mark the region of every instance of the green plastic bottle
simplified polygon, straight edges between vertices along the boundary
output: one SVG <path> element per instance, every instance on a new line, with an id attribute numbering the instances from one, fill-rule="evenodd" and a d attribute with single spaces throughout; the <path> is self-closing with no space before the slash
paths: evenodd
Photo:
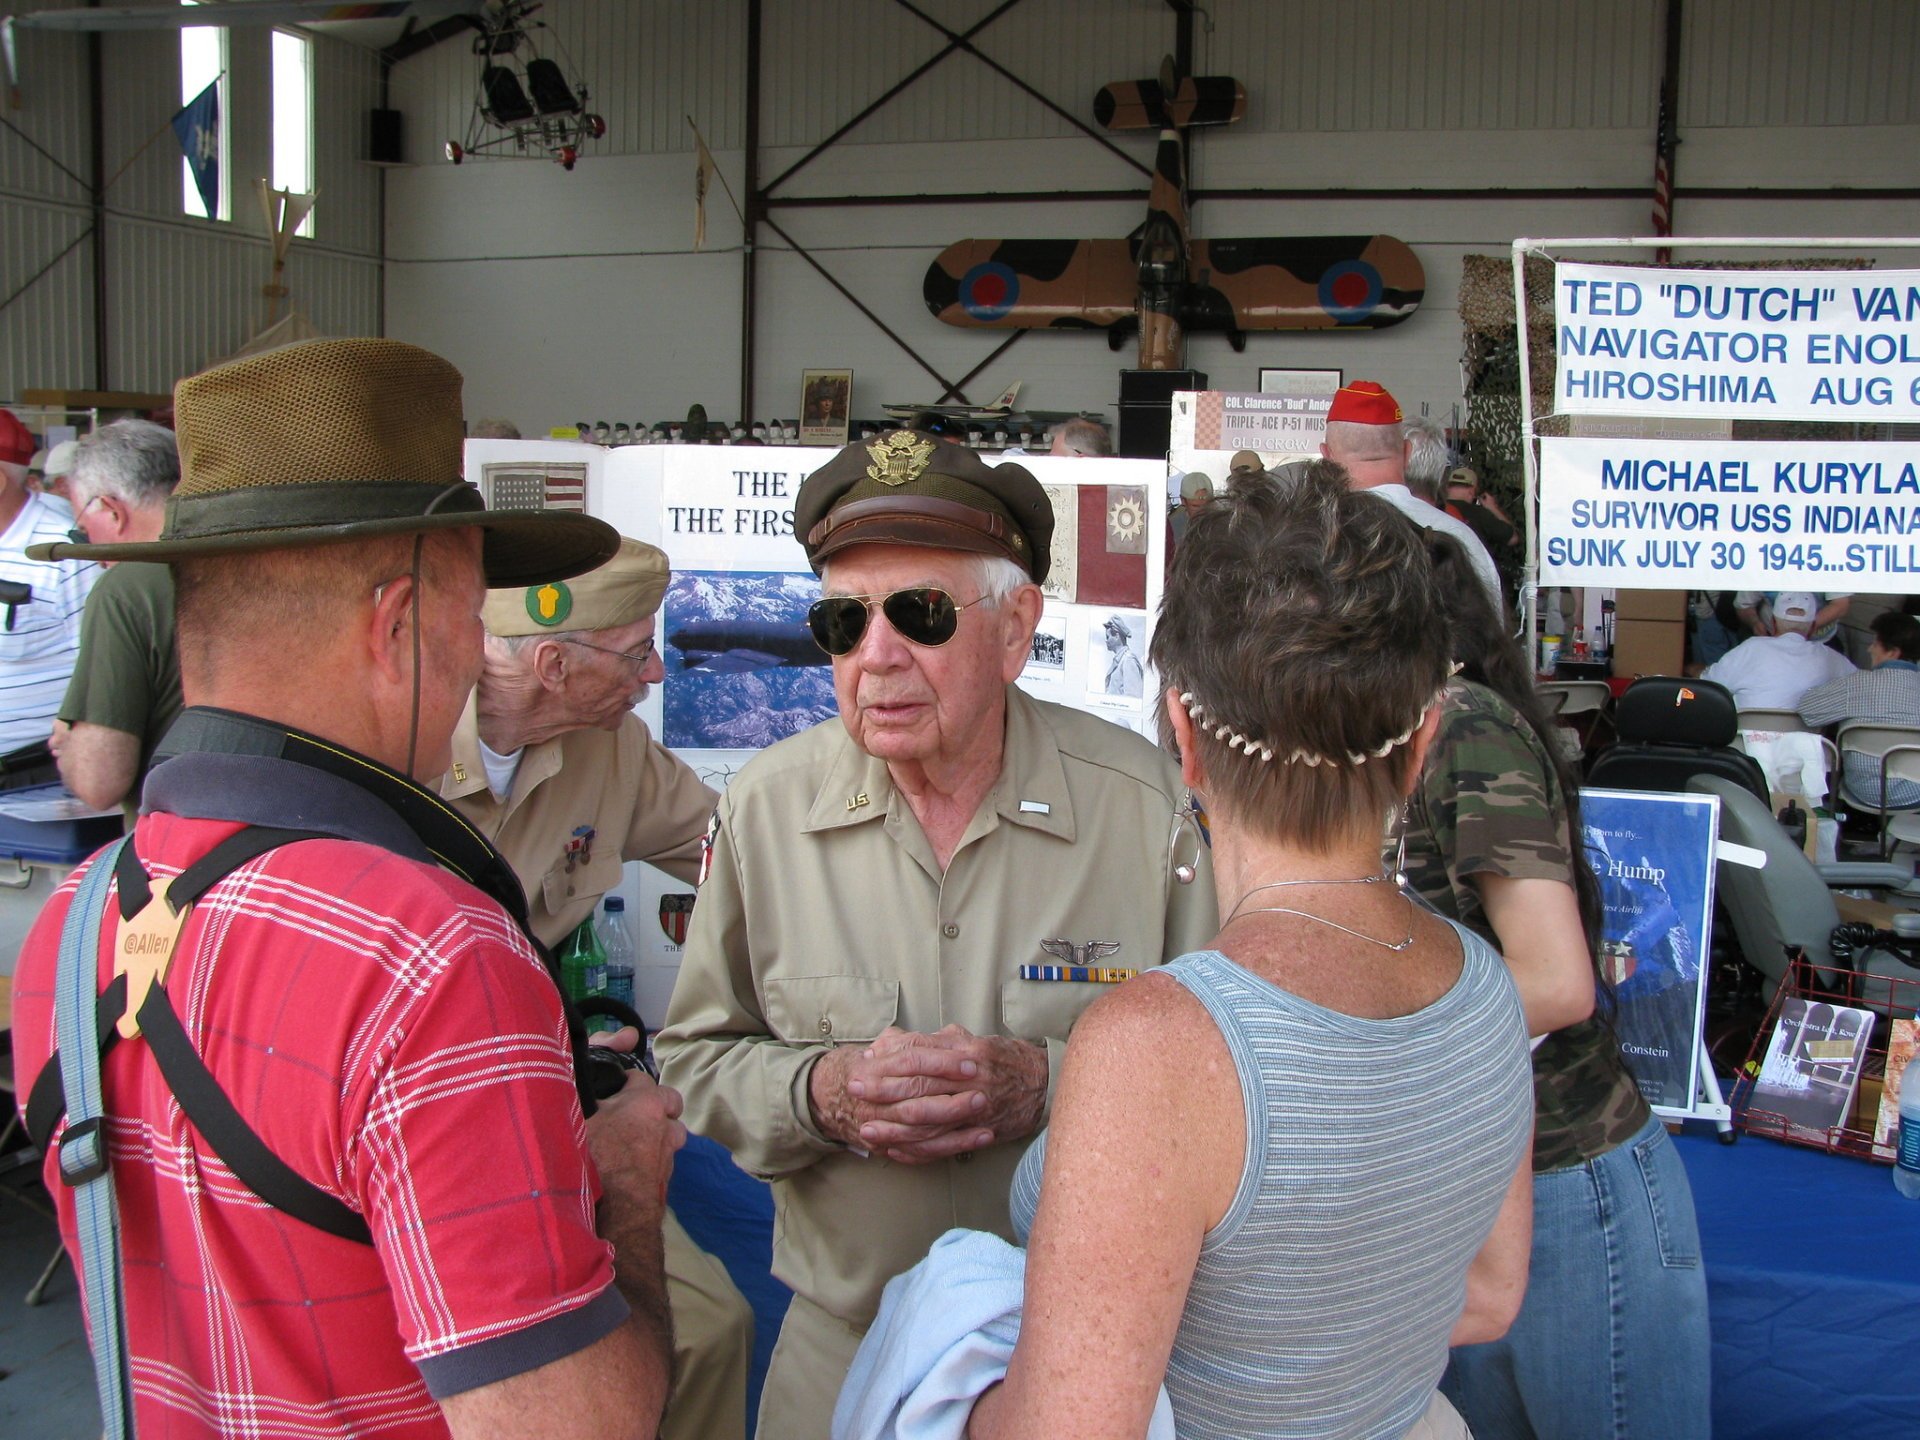
<path id="1" fill-rule="evenodd" d="M 607 969 L 606 955 L 590 918 L 578 926 L 563 943 L 560 954 L 560 964 L 563 989 L 568 999 L 577 1003 L 604 993 L 606 987 Z"/>

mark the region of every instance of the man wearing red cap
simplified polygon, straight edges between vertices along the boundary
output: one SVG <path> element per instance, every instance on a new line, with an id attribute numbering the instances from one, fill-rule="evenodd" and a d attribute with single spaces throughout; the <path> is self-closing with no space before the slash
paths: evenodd
<path id="1" fill-rule="evenodd" d="M 26 427 L 10 411 L 0 410 L 0 581 L 31 587 L 31 600 L 9 606 L 0 629 L 0 755 L 48 738 L 77 658 L 81 621 L 87 595 L 101 571 L 96 562 L 80 560 L 40 561 L 27 558 L 26 546 L 66 540 L 75 520 L 65 500 L 27 488 L 28 467 L 37 447 Z"/>
<path id="2" fill-rule="evenodd" d="M 1394 505 L 1423 529 L 1445 532 L 1460 543 L 1491 598 L 1496 614 L 1505 614 L 1506 608 L 1498 573 L 1482 542 L 1466 524 L 1414 495 L 1405 483 L 1408 449 L 1401 408 L 1389 392 L 1376 381 L 1361 380 L 1340 387 L 1329 411 L 1321 454 L 1347 470 L 1354 488 L 1367 490 Z"/>

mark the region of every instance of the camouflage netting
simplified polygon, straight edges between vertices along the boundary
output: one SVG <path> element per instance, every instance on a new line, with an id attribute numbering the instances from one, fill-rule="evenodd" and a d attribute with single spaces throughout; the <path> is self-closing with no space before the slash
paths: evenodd
<path id="1" fill-rule="evenodd" d="M 1467 406 L 1459 447 L 1509 513 L 1518 516 L 1524 476 L 1518 350 L 1512 263 L 1510 255 L 1469 255 L 1464 258 L 1459 307 L 1463 328 L 1463 367 Z M 1536 434 L 1547 436 L 1568 434 L 1567 417 L 1551 415 L 1556 365 L 1553 293 L 1554 261 L 1531 254 L 1525 260 L 1526 303 Z M 1861 257 L 1766 261 L 1686 260 L 1662 268 L 1733 270 L 1869 269 L 1872 262 Z M 1834 438 L 1836 426 L 1809 422 L 1734 422 L 1732 438 L 1769 440 Z M 1861 423 L 1845 427 L 1847 439 L 1909 438 L 1920 426 Z M 1649 268 L 1653 262 L 1605 262 Z"/>

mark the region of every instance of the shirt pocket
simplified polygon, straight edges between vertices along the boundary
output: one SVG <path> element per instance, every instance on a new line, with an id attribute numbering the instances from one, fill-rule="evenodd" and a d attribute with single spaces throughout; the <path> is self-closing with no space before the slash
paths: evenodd
<path id="1" fill-rule="evenodd" d="M 1109 984 L 1073 981 L 1034 981 L 1017 979 L 1003 983 L 1001 990 L 1002 1033 L 1033 1043 L 1055 1040 L 1064 1041 L 1081 1013 L 1096 1000 L 1117 987 Z"/>
<path id="2" fill-rule="evenodd" d="M 586 865 L 577 865 L 570 872 L 563 862 L 555 865 L 541 880 L 541 892 L 547 914 L 560 915 L 581 896 L 599 897 L 617 889 L 623 879 L 623 865 L 617 854 L 610 853 L 597 856 Z"/>
<path id="3" fill-rule="evenodd" d="M 771 977 L 764 982 L 765 1015 L 770 1031 L 787 1043 L 832 1045 L 870 1042 L 895 1021 L 899 1010 L 899 981 L 867 976 L 831 975 L 827 976 Z"/>

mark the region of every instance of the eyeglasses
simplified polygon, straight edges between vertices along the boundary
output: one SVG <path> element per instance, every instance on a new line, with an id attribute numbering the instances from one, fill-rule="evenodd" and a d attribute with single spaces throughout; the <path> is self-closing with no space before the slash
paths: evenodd
<path id="1" fill-rule="evenodd" d="M 623 652 L 600 646 L 569 636 L 557 637 L 568 643 L 626 660 L 635 666 L 636 670 L 644 669 L 654 656 L 656 649 L 656 641 L 652 638 L 647 639 L 639 650 L 634 652 Z"/>
<path id="2" fill-rule="evenodd" d="M 826 597 L 810 605 L 806 621 L 817 644 L 829 655 L 841 658 L 857 648 L 866 631 L 873 605 L 877 602 L 890 625 L 907 641 L 928 648 L 943 646 L 955 636 L 960 612 L 986 602 L 987 596 L 960 605 L 946 591 L 932 587 L 913 587 L 882 595 Z"/>
<path id="3" fill-rule="evenodd" d="M 81 524 L 77 523 L 66 532 L 71 543 L 81 544 L 90 543 L 90 537 Z M 97 495 L 85 503 L 74 515 L 76 522 L 80 521 L 91 508 L 106 497 Z"/>

